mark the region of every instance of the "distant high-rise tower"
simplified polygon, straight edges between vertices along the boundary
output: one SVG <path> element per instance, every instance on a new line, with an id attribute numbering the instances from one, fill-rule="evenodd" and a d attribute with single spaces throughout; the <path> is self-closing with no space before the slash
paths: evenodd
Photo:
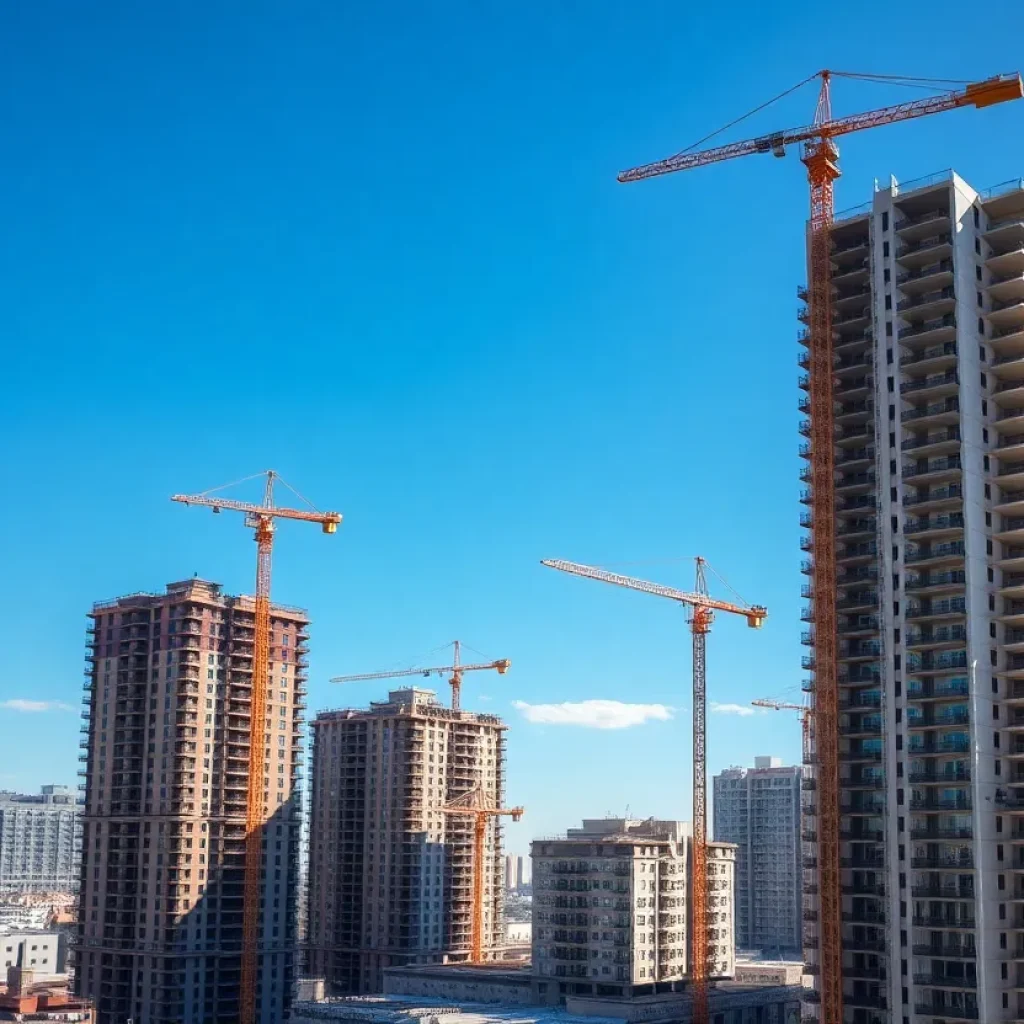
<path id="1" fill-rule="evenodd" d="M 58 891 L 72 892 L 78 890 L 80 866 L 81 825 L 75 791 L 70 787 L 43 785 L 40 795 L 26 795 L 0 791 L 0 890 L 14 890 L 27 893 Z"/>
<path id="2" fill-rule="evenodd" d="M 951 171 L 877 189 L 867 205 L 839 216 L 831 227 L 836 473 L 830 495 L 805 492 L 806 505 L 826 500 L 835 507 L 840 799 L 839 848 L 842 979 L 846 1021 L 916 1024 L 958 1020 L 1006 1021 L 1024 1018 L 1024 734 L 1024 288 L 1024 190 L 1019 179 L 980 193 Z M 817 985 L 825 970 L 818 886 L 821 781 L 814 766 L 805 786 L 805 959 Z M 808 535 L 802 546 L 813 556 L 819 539 Z M 804 1012 L 818 1017 L 819 1007 L 811 994 Z M 817 700 L 814 675 L 805 684 Z"/>
<path id="3" fill-rule="evenodd" d="M 714 838 L 737 844 L 735 913 L 737 947 L 748 950 L 759 949 L 765 956 L 800 955 L 802 947 L 801 894 L 801 766 L 785 766 L 776 758 L 756 757 L 754 769 L 730 768 L 713 777 Z"/>
<path id="4" fill-rule="evenodd" d="M 136 594 L 93 606 L 88 642 L 84 755 L 87 762 L 76 986 L 96 1003 L 98 1024 L 122 1024 L 127 1020 L 184 1024 L 237 1024 L 241 959 L 246 802 L 255 621 L 253 599 L 224 595 L 218 585 L 193 579 L 169 585 L 165 594 Z M 300 609 L 271 607 L 271 658 L 265 733 L 267 768 L 264 783 L 269 820 L 264 827 L 265 862 L 258 1003 L 260 1024 L 278 1024 L 290 1007 L 296 946 L 295 915 L 300 821 L 296 795 L 305 701 L 307 617 Z"/>
<path id="5" fill-rule="evenodd" d="M 411 688 L 392 691 L 387 701 L 372 703 L 369 709 L 323 712 L 314 720 L 311 798 L 309 889 L 309 961 L 311 974 L 326 978 L 329 991 L 343 995 L 381 992 L 383 967 L 465 958 L 470 948 L 472 896 L 472 819 L 443 814 L 442 806 L 480 783 L 497 806 L 504 806 L 504 722 L 492 715 L 450 710 L 438 703 L 431 691 Z M 504 866 L 501 819 L 491 818 L 487 825 L 483 946 L 503 946 Z"/>
<path id="6" fill-rule="evenodd" d="M 505 886 L 506 892 L 516 892 L 521 888 L 523 877 L 523 867 L 524 859 L 521 855 L 513 854 L 509 854 L 505 856 Z"/>

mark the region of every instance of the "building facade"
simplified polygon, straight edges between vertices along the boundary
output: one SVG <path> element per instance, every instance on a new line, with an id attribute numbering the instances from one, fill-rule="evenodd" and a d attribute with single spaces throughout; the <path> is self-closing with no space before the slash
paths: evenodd
<path id="1" fill-rule="evenodd" d="M 39 795 L 26 795 L 0 791 L 0 891 L 16 891 L 21 893 L 72 892 L 78 889 L 80 867 L 81 823 L 75 791 L 69 787 L 44 785 Z"/>
<path id="2" fill-rule="evenodd" d="M 308 883 L 310 973 L 327 979 L 328 991 L 338 995 L 382 992 L 384 968 L 467 957 L 470 944 L 472 897 L 472 818 L 443 814 L 442 806 L 479 785 L 495 806 L 503 806 L 506 725 L 496 716 L 452 710 L 441 705 L 430 690 L 407 688 L 391 692 L 387 701 L 372 703 L 368 710 L 324 711 L 314 720 Z M 491 818 L 486 827 L 484 892 L 484 948 L 503 946 L 504 867 L 501 818 Z"/>
<path id="3" fill-rule="evenodd" d="M 532 955 L 535 978 L 559 987 L 547 995 L 640 996 L 684 982 L 689 972 L 690 878 L 692 867 L 692 835 L 689 823 L 650 820 L 592 819 L 562 838 L 537 840 L 532 843 L 533 901 Z M 708 848 L 708 935 L 712 977 L 730 977 L 734 967 L 733 897 L 736 847 L 715 841 Z"/>
<path id="4" fill-rule="evenodd" d="M 753 769 L 730 768 L 713 777 L 713 833 L 716 839 L 736 844 L 735 926 L 737 947 L 774 956 L 797 954 L 802 950 L 801 889 L 801 783 L 803 771 L 800 766 L 784 766 L 778 758 L 756 757 Z"/>
<path id="5" fill-rule="evenodd" d="M 840 716 L 842 953 L 845 1020 L 901 1024 L 956 1020 L 1009 1021 L 1024 1018 L 1024 642 L 1024 192 L 1019 181 L 981 194 L 953 173 L 876 191 L 869 206 L 839 218 L 831 228 L 835 389 L 835 505 Z M 819 979 L 822 966 L 818 918 L 815 779 L 806 781 L 805 955 L 810 973 Z M 813 992 L 806 1013 L 819 1013 Z M 803 545 L 813 556 L 813 535 Z"/>
<path id="6" fill-rule="evenodd" d="M 195 579 L 168 585 L 165 594 L 138 594 L 94 605 L 90 617 L 84 703 L 85 802 L 76 988 L 96 1003 L 98 1024 L 121 1024 L 128 1019 L 179 1024 L 237 1021 L 241 957 L 245 832 L 255 616 L 252 598 L 226 596 L 217 584 Z M 263 826 L 266 863 L 261 892 L 262 918 L 257 1012 L 261 1024 L 277 1024 L 290 1004 L 296 949 L 295 896 L 300 823 L 296 796 L 305 694 L 308 617 L 300 610 L 274 605 L 271 610 L 270 682 L 265 727 L 267 758 L 264 790 L 269 821 Z"/>

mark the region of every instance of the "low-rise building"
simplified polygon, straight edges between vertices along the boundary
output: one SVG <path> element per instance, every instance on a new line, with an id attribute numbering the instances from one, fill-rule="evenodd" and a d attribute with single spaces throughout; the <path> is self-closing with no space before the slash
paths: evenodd
<path id="1" fill-rule="evenodd" d="M 581 828 L 571 830 L 563 837 L 535 840 L 531 852 L 533 875 L 533 972 L 541 985 L 546 984 L 545 1001 L 560 1002 L 570 995 L 634 996 L 682 986 L 689 974 L 689 936 L 691 928 L 690 881 L 692 870 L 692 836 L 688 822 L 608 818 L 585 820 Z M 708 896 L 709 956 L 712 977 L 731 977 L 734 965 L 733 901 L 735 845 L 715 842 L 708 846 Z"/>
<path id="2" fill-rule="evenodd" d="M 82 1024 L 92 1024 L 95 1019 L 93 1007 L 88 1001 L 69 994 L 66 979 L 60 980 L 41 978 L 30 968 L 10 965 L 6 970 L 7 985 L 0 993 L 0 1021 L 31 1021 L 78 1022 Z"/>
<path id="3" fill-rule="evenodd" d="M 32 971 L 36 977 L 60 975 L 66 975 L 68 967 L 68 934 L 64 932 L 38 930 L 34 931 L 17 931 L 0 935 L 0 975 L 12 967 L 21 967 L 27 971 Z"/>

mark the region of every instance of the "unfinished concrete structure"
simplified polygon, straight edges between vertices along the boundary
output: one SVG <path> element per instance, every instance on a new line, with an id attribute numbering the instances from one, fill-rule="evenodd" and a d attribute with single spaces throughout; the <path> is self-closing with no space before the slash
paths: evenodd
<path id="1" fill-rule="evenodd" d="M 834 498 L 837 558 L 842 973 L 845 1020 L 902 1024 L 955 1020 L 1014 1021 L 1024 1016 L 1024 561 L 1024 188 L 1019 180 L 980 193 L 950 171 L 926 179 L 878 188 L 867 205 L 839 217 L 831 229 L 836 389 Z M 823 964 L 817 870 L 818 797 L 814 769 L 805 784 L 805 958 L 817 990 L 809 993 L 807 1014 L 818 1014 Z"/>
<path id="2" fill-rule="evenodd" d="M 737 845 L 735 909 L 737 948 L 757 949 L 770 956 L 799 954 L 802 948 L 801 893 L 801 783 L 803 772 L 801 766 L 784 766 L 778 758 L 756 757 L 754 769 L 730 768 L 713 777 L 714 837 Z"/>
<path id="3" fill-rule="evenodd" d="M 45 785 L 37 796 L 0 791 L 0 890 L 27 893 L 54 892 L 72 892 L 78 889 L 80 867 L 81 825 L 76 794 L 72 787 Z"/>
<path id="4" fill-rule="evenodd" d="M 392 691 L 387 701 L 371 703 L 369 710 L 324 711 L 314 720 L 309 849 L 308 897 L 310 973 L 326 978 L 329 992 L 340 994 L 380 993 L 385 967 L 463 959 L 469 954 L 471 932 L 473 827 L 471 818 L 446 815 L 440 809 L 478 784 L 501 807 L 504 788 L 504 723 L 497 716 L 447 709 L 428 690 L 406 688 Z M 492 817 L 486 825 L 483 932 L 485 949 L 503 946 L 502 912 L 504 895 L 501 819 Z"/>
<path id="5" fill-rule="evenodd" d="M 630 996 L 670 990 L 688 976 L 690 921 L 689 881 L 692 864 L 692 836 L 688 822 L 590 818 L 561 838 L 534 840 L 531 850 L 533 881 L 533 968 L 535 976 L 556 986 L 543 995 L 552 999 L 569 995 Z M 708 939 L 711 977 L 730 977 L 734 964 L 733 898 L 736 849 L 732 844 L 717 842 L 708 844 Z"/>
<path id="6" fill-rule="evenodd" d="M 88 634 L 83 752 L 86 768 L 81 894 L 76 990 L 96 1002 L 98 1024 L 122 1024 L 126 1019 L 179 1024 L 237 1023 L 242 932 L 245 828 L 254 627 L 253 599 L 224 595 L 217 584 L 195 579 L 168 585 L 166 594 L 136 594 L 93 606 Z M 289 1007 L 294 972 L 296 878 L 300 821 L 295 793 L 300 759 L 305 691 L 308 618 L 302 610 L 275 605 L 271 609 L 272 639 L 266 726 L 267 769 L 263 785 L 270 819 L 264 827 L 266 866 L 262 891 L 261 966 L 257 1005 L 260 1024 L 277 1024 Z"/>

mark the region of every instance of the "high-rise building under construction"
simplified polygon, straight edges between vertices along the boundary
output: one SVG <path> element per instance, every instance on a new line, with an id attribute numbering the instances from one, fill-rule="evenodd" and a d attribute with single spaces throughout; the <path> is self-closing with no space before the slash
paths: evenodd
<path id="1" fill-rule="evenodd" d="M 504 789 L 504 723 L 496 716 L 449 709 L 438 703 L 431 691 L 411 688 L 392 691 L 386 701 L 371 703 L 368 710 L 325 711 L 314 719 L 308 876 L 309 962 L 311 973 L 326 980 L 329 991 L 340 995 L 382 992 L 382 970 L 389 966 L 465 959 L 470 952 L 473 884 L 473 826 L 471 817 L 444 814 L 442 807 L 479 784 L 494 807 L 501 807 Z M 486 826 L 483 887 L 483 950 L 503 945 L 502 916 L 504 894 L 501 819 L 491 817 Z"/>
<path id="2" fill-rule="evenodd" d="M 96 1001 L 98 1024 L 121 1024 L 130 1019 L 158 1024 L 234 1024 L 238 1021 L 244 887 L 245 837 L 255 621 L 253 599 L 225 595 L 217 584 L 195 579 L 168 585 L 165 594 L 135 594 L 94 605 L 88 630 L 82 754 L 86 782 L 76 983 L 80 993 Z M 297 792 L 305 691 L 308 618 L 302 610 L 271 606 L 270 681 L 265 728 L 267 766 L 264 788 L 268 819 L 265 825 L 257 1006 L 259 1024 L 278 1024 L 290 1006 L 296 946 L 295 904 L 300 826 Z"/>
<path id="3" fill-rule="evenodd" d="M 737 947 L 771 957 L 791 956 L 800 952 L 802 931 L 801 902 L 801 766 L 784 766 L 779 758 L 758 756 L 752 769 L 731 767 L 713 776 L 714 839 L 736 844 L 735 925 Z"/>
<path id="4" fill-rule="evenodd" d="M 837 544 L 841 911 L 844 1020 L 861 1024 L 1020 1020 L 1024 1015 L 1024 190 L 1020 181 L 980 193 L 949 172 L 925 180 L 878 189 L 867 207 L 838 216 L 831 229 L 835 390 L 835 478 L 833 490 Z M 822 971 L 816 772 L 804 780 L 805 955 L 818 990 Z M 804 1014 L 817 1013 L 817 992 L 810 992 Z M 813 691 L 814 654 L 805 658 Z M 826 496 L 805 492 L 807 507 Z"/>

